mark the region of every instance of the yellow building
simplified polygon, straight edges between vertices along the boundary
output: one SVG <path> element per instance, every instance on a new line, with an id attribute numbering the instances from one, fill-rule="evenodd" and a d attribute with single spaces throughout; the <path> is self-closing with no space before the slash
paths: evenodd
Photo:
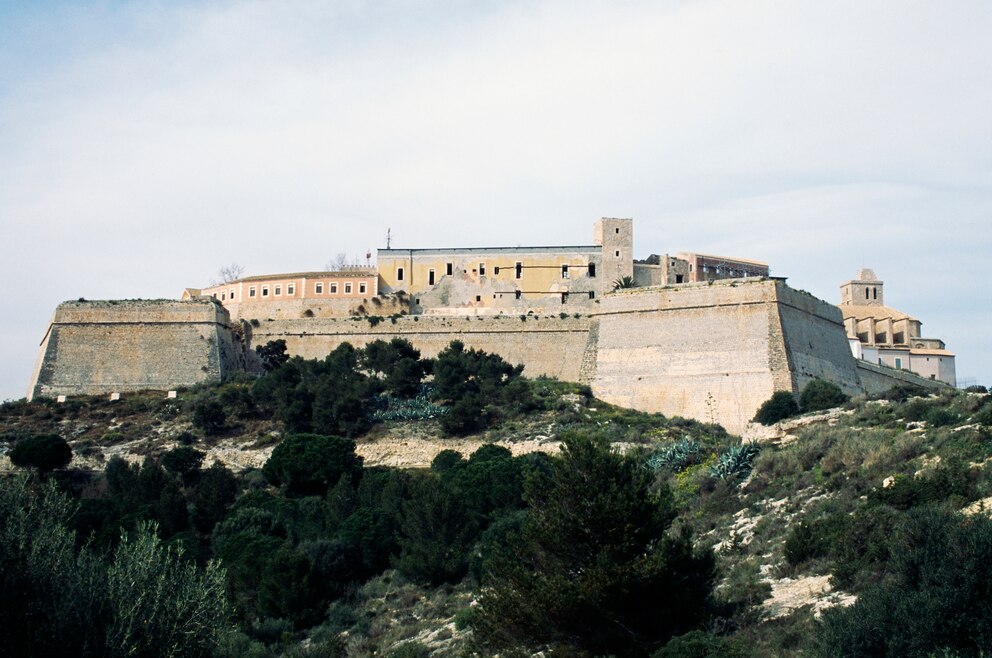
<path id="1" fill-rule="evenodd" d="M 461 248 L 439 249 L 379 249 L 377 255 L 379 289 L 383 292 L 403 292 L 409 293 L 412 313 L 457 314 L 496 314 L 502 312 L 569 312 L 590 306 L 620 278 L 633 276 L 633 223 L 631 219 L 604 218 L 597 221 L 594 228 L 594 245 L 581 246 Z"/>

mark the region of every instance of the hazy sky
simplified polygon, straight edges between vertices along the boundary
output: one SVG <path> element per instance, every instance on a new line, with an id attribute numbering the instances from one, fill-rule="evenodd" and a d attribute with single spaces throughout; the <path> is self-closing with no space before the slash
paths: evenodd
<path id="1" fill-rule="evenodd" d="M 0 399 L 23 397 L 48 320 L 57 303 L 67 299 L 178 298 L 184 287 L 207 285 L 222 265 L 238 261 L 251 274 L 323 268 L 340 251 L 356 257 L 383 245 L 391 228 L 394 247 L 588 244 L 598 216 L 634 217 L 636 257 L 686 250 L 765 260 L 794 286 L 836 303 L 839 284 L 869 266 L 886 282 L 886 302 L 922 320 L 924 335 L 944 338 L 957 356 L 958 378 L 992 385 L 992 266 L 992 4 L 989 0 L 602 2 L 387 2 L 0 2 L 0 278 Z"/>

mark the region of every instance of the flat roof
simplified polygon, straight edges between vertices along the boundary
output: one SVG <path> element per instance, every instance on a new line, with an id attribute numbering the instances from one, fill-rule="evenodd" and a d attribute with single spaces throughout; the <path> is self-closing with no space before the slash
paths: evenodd
<path id="1" fill-rule="evenodd" d="M 377 253 L 385 256 L 406 255 L 435 255 L 485 253 L 521 253 L 525 252 L 534 253 L 573 253 L 578 251 L 598 253 L 602 251 L 602 245 L 582 245 L 580 246 L 557 246 L 515 247 L 434 248 L 400 249 L 393 248 L 387 249 L 378 249 Z"/>

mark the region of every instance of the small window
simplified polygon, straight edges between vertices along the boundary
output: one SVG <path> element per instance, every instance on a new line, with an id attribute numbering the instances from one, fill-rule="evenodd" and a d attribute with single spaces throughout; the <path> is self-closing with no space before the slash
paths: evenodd
<path id="1" fill-rule="evenodd" d="M 902 359 L 900 358 L 896 358 L 895 361 L 895 368 L 897 369 L 901 369 L 902 367 Z"/>
<path id="2" fill-rule="evenodd" d="M 592 278 L 596 277 L 596 264 L 594 263 L 589 263 L 588 266 L 588 274 L 587 272 L 588 277 Z"/>
<path id="3" fill-rule="evenodd" d="M 397 281 L 403 281 L 404 279 L 404 269 L 401 267 L 396 269 L 396 277 Z"/>
<path id="4" fill-rule="evenodd" d="M 619 227 L 615 228 L 615 233 L 618 234 L 619 234 L 620 230 L 619 232 Z"/>
<path id="5" fill-rule="evenodd" d="M 522 277 L 522 271 L 523 267 L 521 262 L 517 262 L 515 265 L 515 278 L 517 279 L 521 279 Z"/>
<path id="6" fill-rule="evenodd" d="M 329 293 L 332 294 L 337 294 L 338 292 L 338 283 L 334 282 L 333 282 L 329 284 Z"/>
<path id="7" fill-rule="evenodd" d="M 869 293 L 869 291 L 866 287 L 865 292 L 865 296 L 866 300 L 870 298 Z"/>
<path id="8" fill-rule="evenodd" d="M 249 297 L 253 299 L 256 295 L 256 288 L 252 285 L 249 289 Z"/>
<path id="9" fill-rule="evenodd" d="M 484 263 L 480 263 L 478 268 L 478 272 L 479 276 L 485 276 L 486 274 L 486 264 Z"/>
<path id="10" fill-rule="evenodd" d="M 367 285 L 364 281 L 359 284 L 359 293 L 364 295 L 367 291 Z"/>
<path id="11" fill-rule="evenodd" d="M 873 299 L 877 300 L 877 288 L 873 288 Z"/>
<path id="12" fill-rule="evenodd" d="M 221 293 L 221 301 L 225 301 L 226 299 L 226 293 Z M 216 293 L 213 294 L 214 298 L 216 298 Z"/>
<path id="13" fill-rule="evenodd" d="M 234 289 L 231 289 L 229 292 L 229 297 L 232 302 L 235 298 L 235 293 Z"/>
<path id="14" fill-rule="evenodd" d="M 569 278 L 568 266 L 569 265 L 565 264 L 561 266 L 561 276 L 566 279 Z"/>
<path id="15" fill-rule="evenodd" d="M 620 257 L 620 252 L 621 251 L 617 250 L 615 252 L 615 257 Z"/>
<path id="16" fill-rule="evenodd" d="M 262 286 L 262 293 L 261 293 L 263 297 L 267 297 L 269 294 L 269 287 L 267 286 Z"/>
<path id="17" fill-rule="evenodd" d="M 352 284 L 351 282 L 348 282 L 344 284 L 344 293 L 347 294 L 351 294 L 353 289 Z"/>
<path id="18" fill-rule="evenodd" d="M 677 274 L 676 277 L 676 283 L 683 283 L 684 281 L 684 275 L 680 274 Z"/>
<path id="19" fill-rule="evenodd" d="M 595 292 L 590 290 L 588 293 L 589 299 L 594 299 L 595 297 Z"/>
<path id="20" fill-rule="evenodd" d="M 517 300 L 521 299 L 522 293 L 520 290 L 516 290 L 515 293 L 515 299 L 517 299 Z"/>
<path id="21" fill-rule="evenodd" d="M 428 272 L 428 285 L 432 285 L 431 286 L 435 285 L 435 270 L 431 268 Z"/>
<path id="22" fill-rule="evenodd" d="M 323 284 L 322 282 L 320 283 L 315 283 L 315 294 L 323 294 Z"/>
<path id="23" fill-rule="evenodd" d="M 453 263 L 447 263 L 446 266 L 446 275 L 450 277 L 453 273 Z"/>
<path id="24" fill-rule="evenodd" d="M 566 303 L 568 298 L 568 294 L 567 292 L 563 292 L 562 294 L 561 292 L 561 304 L 565 304 Z"/>
<path id="25" fill-rule="evenodd" d="M 277 284 L 274 288 L 274 295 L 279 296 L 281 296 L 282 292 L 282 286 Z"/>
<path id="26" fill-rule="evenodd" d="M 498 276 L 500 272 L 500 268 L 499 266 L 495 266 L 494 269 L 494 275 Z"/>
<path id="27" fill-rule="evenodd" d="M 476 295 L 476 302 L 481 302 L 481 296 Z"/>
<path id="28" fill-rule="evenodd" d="M 288 284 L 287 287 L 287 295 L 295 295 L 295 284 Z"/>

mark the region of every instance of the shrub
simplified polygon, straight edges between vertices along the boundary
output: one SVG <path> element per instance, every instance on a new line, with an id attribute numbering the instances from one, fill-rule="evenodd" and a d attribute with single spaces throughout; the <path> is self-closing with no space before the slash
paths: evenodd
<path id="1" fill-rule="evenodd" d="M 55 434 L 44 434 L 32 436 L 19 440 L 9 453 L 9 457 L 12 463 L 18 466 L 36 468 L 38 472 L 44 474 L 56 469 L 63 468 L 69 464 L 72 458 L 72 450 L 64 439 Z"/>
<path id="2" fill-rule="evenodd" d="M 194 403 L 193 415 L 192 419 L 193 425 L 208 435 L 214 435 L 220 433 L 224 429 L 226 422 L 226 413 L 221 402 L 213 397 L 205 396 L 197 399 Z"/>
<path id="3" fill-rule="evenodd" d="M 942 427 L 952 424 L 958 420 L 957 415 L 950 411 L 944 408 L 935 406 L 929 409 L 925 414 L 924 419 L 930 427 Z"/>
<path id="4" fill-rule="evenodd" d="M 284 486 L 292 495 L 322 495 L 343 476 L 354 477 L 361 475 L 362 458 L 355 454 L 355 441 L 339 437 L 310 434 L 288 435 L 273 451 L 263 468 L 263 474 L 271 484 Z"/>
<path id="5" fill-rule="evenodd" d="M 187 446 L 181 446 L 168 451 L 162 455 L 161 461 L 162 465 L 166 470 L 181 476 L 186 477 L 193 472 L 199 469 L 205 456 L 203 452 Z"/>
<path id="6" fill-rule="evenodd" d="M 806 384 L 801 393 L 799 403 L 801 409 L 805 412 L 824 410 L 840 406 L 847 402 L 849 398 L 836 384 L 819 379 L 814 379 Z"/>
<path id="7" fill-rule="evenodd" d="M 788 391 L 776 391 L 773 395 L 760 406 L 753 420 L 764 425 L 771 425 L 781 420 L 797 415 L 799 412 L 799 407 L 793 394 Z"/>

